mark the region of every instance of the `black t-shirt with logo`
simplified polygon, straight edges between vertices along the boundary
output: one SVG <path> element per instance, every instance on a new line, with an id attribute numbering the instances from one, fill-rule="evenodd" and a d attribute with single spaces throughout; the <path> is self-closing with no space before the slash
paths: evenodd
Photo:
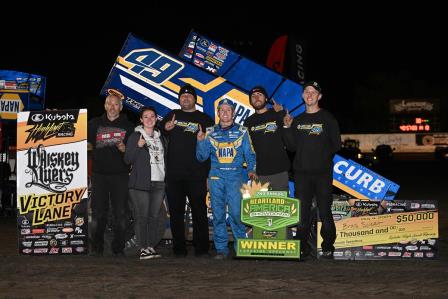
<path id="1" fill-rule="evenodd" d="M 289 160 L 282 137 L 284 111 L 275 112 L 275 111 L 271 109 L 261 114 L 255 113 L 245 120 L 244 125 L 248 128 L 253 144 L 256 155 L 257 175 L 270 175 L 290 170 L 290 164 Z"/>
<path id="2" fill-rule="evenodd" d="M 177 109 L 167 114 L 160 124 L 161 131 L 168 137 L 167 164 L 167 171 L 166 176 L 170 179 L 203 179 L 207 178 L 210 167 L 210 160 L 200 163 L 196 158 L 196 152 L 197 134 L 199 130 L 199 123 L 202 127 L 202 129 L 205 133 L 206 128 L 214 125 L 213 120 L 206 114 L 199 111 L 187 112 Z M 165 131 L 165 126 L 166 122 L 170 121 L 175 113 L 175 127 L 170 131 Z"/>
<path id="3" fill-rule="evenodd" d="M 304 113 L 295 118 L 290 129 L 285 129 L 285 139 L 289 149 L 296 152 L 293 164 L 295 170 L 300 172 L 319 173 L 329 171 L 332 169 L 334 154 L 340 149 L 341 143 L 340 133 L 338 124 L 333 115 L 324 109 L 320 109 L 317 113 Z"/>

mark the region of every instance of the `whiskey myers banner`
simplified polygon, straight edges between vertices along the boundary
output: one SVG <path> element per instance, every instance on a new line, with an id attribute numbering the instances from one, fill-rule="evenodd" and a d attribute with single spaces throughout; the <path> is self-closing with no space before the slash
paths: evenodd
<path id="1" fill-rule="evenodd" d="M 287 258 L 291 259 L 300 258 L 300 240 L 287 240 L 287 228 L 298 223 L 300 218 L 300 205 L 299 200 L 287 197 L 287 192 L 271 191 L 258 191 L 255 182 L 250 188 L 245 184 L 242 190 L 243 196 L 241 204 L 241 219 L 243 223 L 252 227 L 252 238 L 242 239 L 238 239 L 237 250 L 237 257 Z"/>
<path id="2" fill-rule="evenodd" d="M 17 133 L 17 195 L 19 246 L 20 253 L 41 255 L 52 254 L 82 254 L 87 253 L 88 244 L 87 219 L 87 113 L 86 109 L 73 110 L 21 112 L 18 114 Z"/>

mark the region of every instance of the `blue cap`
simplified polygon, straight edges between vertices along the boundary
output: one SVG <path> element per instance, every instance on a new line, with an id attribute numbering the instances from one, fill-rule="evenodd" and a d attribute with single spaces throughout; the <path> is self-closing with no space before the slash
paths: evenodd
<path id="1" fill-rule="evenodd" d="M 235 103 L 229 99 L 225 98 L 221 100 L 218 104 L 217 108 L 219 109 L 222 105 L 226 104 L 232 107 L 233 111 L 235 108 Z"/>

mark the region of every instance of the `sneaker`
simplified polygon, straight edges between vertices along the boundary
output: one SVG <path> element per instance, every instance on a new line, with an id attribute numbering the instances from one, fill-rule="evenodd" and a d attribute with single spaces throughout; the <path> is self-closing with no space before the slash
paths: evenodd
<path id="1" fill-rule="evenodd" d="M 320 257 L 320 258 L 327 259 L 334 259 L 333 251 L 322 251 L 322 253 Z"/>
<path id="2" fill-rule="evenodd" d="M 144 249 L 140 249 L 140 260 L 142 260 L 151 259 L 152 257 L 152 253 L 146 248 Z"/>
<path id="3" fill-rule="evenodd" d="M 162 255 L 158 253 L 155 249 L 151 247 L 147 247 L 146 250 L 150 252 L 152 256 L 152 258 L 161 258 L 162 256 Z"/>
<path id="4" fill-rule="evenodd" d="M 223 260 L 227 259 L 227 255 L 226 255 L 223 253 L 217 253 L 214 258 L 216 260 Z"/>

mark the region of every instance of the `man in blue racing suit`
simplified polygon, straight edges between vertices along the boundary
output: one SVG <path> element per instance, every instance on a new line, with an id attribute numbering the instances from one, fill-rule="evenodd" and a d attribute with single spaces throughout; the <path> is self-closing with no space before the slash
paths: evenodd
<path id="1" fill-rule="evenodd" d="M 208 127 L 205 134 L 200 126 L 200 131 L 197 135 L 197 141 L 196 156 L 199 161 L 204 161 L 211 157 L 211 169 L 209 175 L 209 185 L 213 218 L 214 242 L 217 253 L 215 259 L 224 259 L 229 255 L 228 238 L 226 223 L 226 206 L 227 204 L 229 215 L 229 221 L 232 231 L 234 239 L 234 244 L 236 249 L 237 240 L 246 237 L 245 226 L 241 223 L 240 208 L 242 195 L 240 189 L 243 183 L 247 181 L 246 175 L 243 175 L 243 163 L 246 162 L 248 174 L 250 179 L 255 179 L 255 154 L 247 129 L 239 124 L 235 124 L 233 120 L 234 116 L 234 103 L 228 99 L 223 99 L 218 103 L 217 112 L 220 120 L 218 124 L 212 127 Z"/>

